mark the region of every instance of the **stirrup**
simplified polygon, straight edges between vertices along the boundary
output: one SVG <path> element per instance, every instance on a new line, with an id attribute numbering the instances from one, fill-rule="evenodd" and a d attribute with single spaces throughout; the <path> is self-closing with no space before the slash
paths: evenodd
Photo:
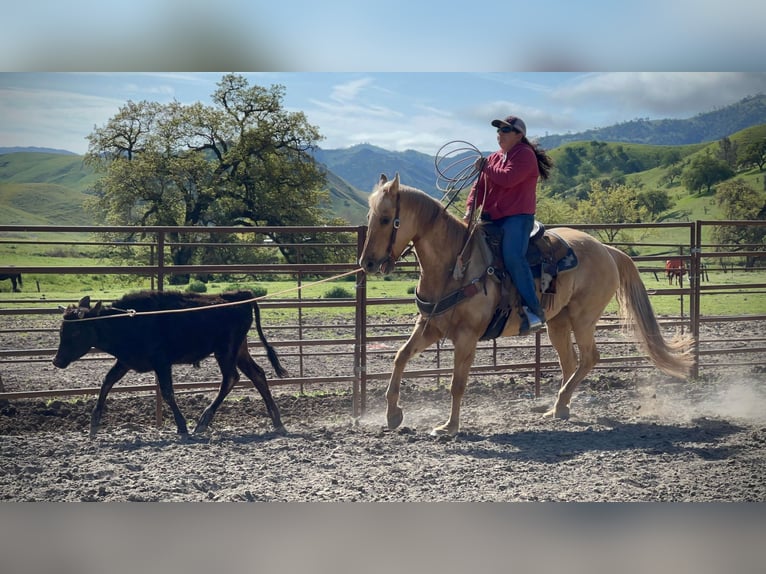
<path id="1" fill-rule="evenodd" d="M 541 318 L 537 315 L 530 311 L 528 307 L 524 306 L 523 309 L 526 315 L 528 324 L 528 332 L 535 332 L 541 329 L 545 326 L 545 320 Z"/>

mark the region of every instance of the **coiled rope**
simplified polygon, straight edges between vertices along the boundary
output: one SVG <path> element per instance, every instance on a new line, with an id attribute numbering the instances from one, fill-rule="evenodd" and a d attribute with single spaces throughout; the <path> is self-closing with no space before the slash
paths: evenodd
<path id="1" fill-rule="evenodd" d="M 478 177 L 479 171 L 475 166 L 476 160 L 482 156 L 480 150 L 470 143 L 462 140 L 453 140 L 443 145 L 438 151 L 435 157 L 436 187 L 444 193 L 441 202 L 445 204 L 445 209 L 449 208 L 464 188 L 472 184 Z"/>

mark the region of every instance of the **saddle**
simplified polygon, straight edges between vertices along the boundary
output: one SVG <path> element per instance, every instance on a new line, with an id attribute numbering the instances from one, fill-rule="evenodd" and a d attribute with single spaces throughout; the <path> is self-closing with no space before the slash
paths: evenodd
<path id="1" fill-rule="evenodd" d="M 530 237 L 526 258 L 534 278 L 540 279 L 541 304 L 544 309 L 550 308 L 556 291 L 556 281 L 559 273 L 575 268 L 578 263 L 577 257 L 567 242 L 553 231 L 546 230 L 541 222 L 535 221 Z M 513 305 L 510 295 L 511 291 L 511 279 L 503 264 L 502 249 L 503 230 L 500 223 L 482 220 L 478 224 L 485 261 L 491 262 L 486 273 L 500 284 L 502 296 L 498 308 L 481 340 L 494 339 L 500 335 L 514 306 L 521 317 L 524 325 L 526 321 L 526 315 L 522 312 L 520 304 Z"/>

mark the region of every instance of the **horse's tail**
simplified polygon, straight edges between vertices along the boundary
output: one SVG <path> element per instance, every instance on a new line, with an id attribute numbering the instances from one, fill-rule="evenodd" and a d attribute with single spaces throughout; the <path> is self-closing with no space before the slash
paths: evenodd
<path id="1" fill-rule="evenodd" d="M 667 343 L 663 337 L 646 290 L 640 277 L 638 269 L 630 257 L 617 249 L 609 247 L 609 251 L 619 270 L 619 285 L 617 296 L 621 314 L 629 328 L 637 327 L 636 335 L 641 346 L 658 368 L 669 375 L 681 378 L 687 378 L 695 361 L 692 352 L 693 340 L 690 336 L 677 336 Z"/>

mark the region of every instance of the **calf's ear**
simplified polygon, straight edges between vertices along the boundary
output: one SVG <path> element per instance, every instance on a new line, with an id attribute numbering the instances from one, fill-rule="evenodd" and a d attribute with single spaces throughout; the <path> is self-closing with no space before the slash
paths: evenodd
<path id="1" fill-rule="evenodd" d="M 78 306 L 79 307 L 90 308 L 90 298 L 89 296 L 85 296 L 79 301 Z"/>
<path id="2" fill-rule="evenodd" d="M 97 315 L 99 314 L 102 309 L 102 302 L 100 301 L 96 303 L 96 304 L 93 308 L 94 313 Z"/>

